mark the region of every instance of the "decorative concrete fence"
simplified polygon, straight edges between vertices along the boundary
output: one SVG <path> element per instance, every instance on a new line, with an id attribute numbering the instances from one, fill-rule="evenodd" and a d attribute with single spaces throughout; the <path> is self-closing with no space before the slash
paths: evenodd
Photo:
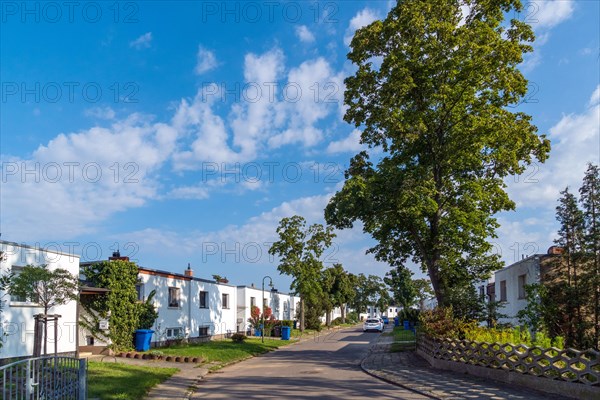
<path id="1" fill-rule="evenodd" d="M 477 342 L 464 340 L 446 339 L 433 339 L 420 334 L 417 341 L 417 348 L 420 353 L 428 358 L 462 363 L 482 367 L 512 371 L 543 378 L 587 385 L 591 387 L 600 388 L 600 352 L 594 350 L 580 351 L 573 349 L 566 349 L 531 347 L 521 345 Z"/>

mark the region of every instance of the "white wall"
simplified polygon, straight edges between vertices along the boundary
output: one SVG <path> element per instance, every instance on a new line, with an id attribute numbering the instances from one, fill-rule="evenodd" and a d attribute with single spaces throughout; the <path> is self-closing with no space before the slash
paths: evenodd
<path id="1" fill-rule="evenodd" d="M 169 329 L 182 328 L 183 337 L 198 337 L 200 333 L 200 328 L 204 327 L 208 328 L 208 335 L 218 335 L 236 331 L 236 320 L 237 292 L 234 286 L 183 276 L 178 274 L 158 273 L 141 269 L 139 275 L 140 279 L 143 284 L 143 292 L 145 299 L 153 290 L 157 290 L 153 300 L 159 315 L 152 330 L 156 330 L 151 341 L 165 341 L 168 337 Z M 180 302 L 179 307 L 169 307 L 169 287 L 175 287 L 180 289 Z M 200 308 L 200 294 L 204 290 L 207 294 L 208 308 Z M 229 296 L 229 307 L 224 309 L 222 301 L 224 293 Z"/>
<path id="2" fill-rule="evenodd" d="M 506 301 L 503 306 L 499 311 L 509 317 L 498 320 L 501 323 L 510 323 L 514 325 L 519 324 L 516 314 L 521 310 L 525 308 L 527 304 L 525 298 L 519 298 L 519 275 L 526 275 L 526 284 L 539 283 L 539 256 L 532 256 L 509 266 L 501 270 L 495 272 L 495 291 L 496 301 L 501 301 L 501 285 L 504 280 L 506 283 Z"/>
<path id="3" fill-rule="evenodd" d="M 285 293 L 275 292 L 265 289 L 264 293 L 264 297 L 268 305 L 272 310 L 275 319 L 284 320 L 291 320 L 295 319 L 295 314 L 297 306 L 300 300 L 299 297 L 289 295 Z M 238 300 L 237 311 L 237 319 L 238 323 L 237 328 L 239 332 L 245 332 L 250 326 L 248 320 L 251 315 L 250 305 L 252 296 L 256 299 L 255 305 L 260 308 L 263 300 L 263 293 L 260 288 L 256 288 L 244 286 L 237 286 L 237 293 Z"/>
<path id="4" fill-rule="evenodd" d="M 1 334 L 5 334 L 3 346 L 0 350 L 0 358 L 31 356 L 33 352 L 34 326 L 33 316 L 44 312 L 43 308 L 32 304 L 11 301 L 7 293 L 0 293 L 0 296 L 6 295 L 0 300 L 4 300 L 2 314 L 0 314 L 1 326 Z M 0 263 L 0 273 L 8 272 L 14 267 L 23 267 L 27 265 L 38 265 L 47 264 L 51 270 L 59 268 L 65 269 L 78 278 L 79 274 L 79 256 L 75 255 L 32 247 L 4 241 L 0 241 L 0 251 L 5 252 L 5 260 Z M 49 314 L 61 314 L 58 325 L 58 353 L 75 352 L 76 348 L 77 322 L 76 318 L 77 310 L 77 302 L 73 300 L 64 305 L 55 307 L 49 310 Z M 54 353 L 54 327 L 49 324 L 48 335 L 48 353 Z"/>

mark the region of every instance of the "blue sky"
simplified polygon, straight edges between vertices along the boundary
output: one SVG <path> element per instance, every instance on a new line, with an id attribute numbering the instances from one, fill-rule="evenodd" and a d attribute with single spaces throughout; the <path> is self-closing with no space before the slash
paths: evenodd
<path id="1" fill-rule="evenodd" d="M 0 49 L 0 152 L 2 159 L 0 218 L 1 239 L 77 252 L 85 260 L 105 258 L 117 247 L 146 267 L 181 272 L 190 262 L 197 276 L 225 275 L 235 284 L 258 283 L 265 274 L 272 275 L 281 290 L 287 290 L 289 278 L 277 276 L 276 262 L 266 254 L 280 218 L 300 213 L 311 223 L 323 221 L 323 207 L 343 182 L 343 172 L 350 158 L 360 149 L 357 130 L 343 122 L 343 79 L 354 70 L 346 59 L 350 39 L 355 29 L 387 14 L 389 1 L 303 2 L 83 2 L 75 6 L 60 2 L 1 2 Z M 540 132 L 548 134 L 554 147 L 547 163 L 530 167 L 522 177 L 507 179 L 508 190 L 519 206 L 516 212 L 499 214 L 499 237 L 493 241 L 507 264 L 534 252 L 545 252 L 556 232 L 554 213 L 558 191 L 568 185 L 578 189 L 587 161 L 600 162 L 599 3 L 594 1 L 532 1 L 519 17 L 531 23 L 537 35 L 534 54 L 528 56 L 521 68 L 531 83 L 531 97 L 518 108 L 531 114 Z M 351 272 L 384 275 L 388 268 L 363 252 L 373 243 L 358 228 L 340 232 L 333 248 L 325 255 L 326 266 L 339 261 Z"/>

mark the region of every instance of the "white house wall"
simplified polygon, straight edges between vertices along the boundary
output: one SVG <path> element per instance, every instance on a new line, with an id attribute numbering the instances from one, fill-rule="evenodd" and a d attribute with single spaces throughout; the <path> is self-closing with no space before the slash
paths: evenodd
<path id="1" fill-rule="evenodd" d="M 4 334 L 4 343 L 0 351 L 0 358 L 26 357 L 33 355 L 34 333 L 34 320 L 33 316 L 44 312 L 43 308 L 32 304 L 12 301 L 7 293 L 0 292 L 1 300 L 5 300 L 0 317 L 0 334 Z M 70 254 L 21 245 L 9 242 L 0 241 L 0 251 L 4 252 L 5 260 L 0 262 L 0 273 L 9 272 L 13 267 L 23 267 L 27 265 L 37 265 L 47 264 L 50 270 L 61 268 L 66 270 L 78 278 L 79 274 L 79 256 Z M 77 322 L 77 302 L 73 300 L 64 305 L 55 307 L 49 310 L 49 314 L 62 315 L 58 322 L 58 353 L 64 353 L 75 352 L 76 348 Z M 53 353 L 55 338 L 52 323 L 50 323 L 48 330 L 48 353 Z"/>
<path id="2" fill-rule="evenodd" d="M 224 334 L 236 331 L 236 315 L 237 293 L 234 286 L 198 280 L 176 275 L 165 276 L 160 274 L 146 272 L 141 270 L 139 276 L 142 284 L 144 298 L 148 297 L 152 290 L 157 290 L 154 299 L 154 304 L 157 309 L 159 316 L 154 325 L 154 333 L 152 341 L 163 341 L 169 338 L 167 334 L 169 329 L 182 328 L 182 336 L 191 338 L 200 336 L 200 328 L 208 328 L 207 335 L 211 336 Z M 180 302 L 179 307 L 169 307 L 169 287 L 175 287 L 180 289 Z M 208 308 L 200 308 L 200 291 L 207 291 Z M 229 294 L 229 308 L 223 308 L 222 294 Z"/>
<path id="3" fill-rule="evenodd" d="M 502 281 L 506 281 L 506 300 L 503 304 L 503 307 L 498 310 L 509 317 L 498 320 L 502 323 L 510 323 L 517 326 L 519 323 L 516 316 L 519 311 L 525 309 L 527 302 L 525 298 L 519 298 L 519 276 L 526 275 L 526 284 L 539 283 L 539 257 L 532 256 L 528 258 L 495 272 L 494 280 L 496 301 L 501 301 L 501 289 Z"/>
<path id="4" fill-rule="evenodd" d="M 237 330 L 241 332 L 247 331 L 249 327 L 248 319 L 252 316 L 250 306 L 252 297 L 256 298 L 256 306 L 260 308 L 263 297 L 262 289 L 244 286 L 237 286 L 238 303 L 237 308 Z M 297 306 L 300 300 L 299 297 L 293 296 L 285 293 L 275 292 L 265 289 L 264 296 L 268 306 L 272 309 L 274 318 L 280 320 L 289 320 L 294 319 Z"/>

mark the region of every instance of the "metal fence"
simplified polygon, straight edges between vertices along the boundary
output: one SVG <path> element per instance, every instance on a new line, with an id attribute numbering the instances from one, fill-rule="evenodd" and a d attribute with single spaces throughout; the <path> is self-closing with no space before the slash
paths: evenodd
<path id="1" fill-rule="evenodd" d="M 85 400 L 87 396 L 86 365 L 86 360 L 69 357 L 55 356 L 31 358 L 19 361 L 0 367 L 0 391 L 2 400 Z"/>

